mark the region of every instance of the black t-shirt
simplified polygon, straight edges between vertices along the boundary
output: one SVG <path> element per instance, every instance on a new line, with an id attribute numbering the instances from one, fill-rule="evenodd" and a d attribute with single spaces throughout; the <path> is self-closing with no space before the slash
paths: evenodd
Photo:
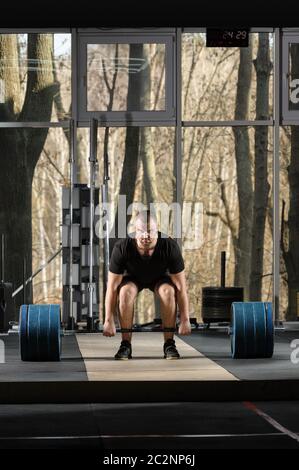
<path id="1" fill-rule="evenodd" d="M 119 274 L 129 275 L 137 279 L 141 283 L 147 285 L 159 279 L 166 274 L 175 274 L 184 270 L 184 262 L 179 245 L 175 240 L 170 237 L 164 238 L 165 234 L 161 238 L 161 232 L 158 232 L 158 237 L 152 256 L 142 256 L 138 251 L 136 245 L 136 239 L 131 237 L 135 235 L 133 231 L 133 234 L 129 234 L 126 238 L 118 240 L 113 247 L 109 265 L 109 269 L 112 273 Z"/>

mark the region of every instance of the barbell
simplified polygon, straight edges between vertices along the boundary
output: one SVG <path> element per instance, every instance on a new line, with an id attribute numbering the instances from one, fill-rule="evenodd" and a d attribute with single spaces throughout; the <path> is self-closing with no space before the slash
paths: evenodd
<path id="1" fill-rule="evenodd" d="M 274 340 L 274 328 L 272 316 L 272 304 L 269 302 L 233 302 L 231 306 L 231 326 L 227 328 L 231 338 L 231 354 L 233 359 L 242 358 L 269 358 L 273 356 Z M 61 338 L 64 334 L 61 325 L 60 304 L 36 305 L 22 305 L 20 309 L 19 326 L 19 337 L 20 353 L 22 361 L 59 361 L 61 356 Z M 178 328 L 147 328 L 137 327 L 130 329 L 125 329 L 117 328 L 116 331 L 120 333 L 135 332 L 178 332 Z"/>

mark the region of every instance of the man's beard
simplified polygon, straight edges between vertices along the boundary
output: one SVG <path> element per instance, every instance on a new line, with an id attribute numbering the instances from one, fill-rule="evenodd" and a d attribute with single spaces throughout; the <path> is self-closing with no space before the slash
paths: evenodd
<path id="1" fill-rule="evenodd" d="M 154 248 L 155 244 L 155 240 L 151 240 L 148 242 L 142 242 L 143 241 L 139 240 L 139 245 L 137 241 L 136 242 L 136 243 L 138 247 L 143 249 L 145 252 L 144 254 L 148 253 L 148 251 Z M 147 255 L 148 257 L 148 254 Z"/>

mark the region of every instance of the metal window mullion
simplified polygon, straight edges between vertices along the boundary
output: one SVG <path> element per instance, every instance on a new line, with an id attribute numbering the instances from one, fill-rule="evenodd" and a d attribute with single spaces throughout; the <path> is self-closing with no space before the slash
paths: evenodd
<path id="1" fill-rule="evenodd" d="M 67 34 L 71 32 L 71 28 L 0 28 L 0 34 L 28 34 L 32 33 L 41 34 Z"/>
<path id="2" fill-rule="evenodd" d="M 154 119 L 153 117 L 146 118 L 142 118 L 142 119 L 138 116 L 132 116 L 132 119 L 129 120 L 125 118 L 119 118 L 116 120 L 112 119 L 111 116 L 100 115 L 100 114 L 91 112 L 89 117 L 87 114 L 83 118 L 82 113 L 78 122 L 78 127 L 88 127 L 90 119 L 93 118 L 97 119 L 99 122 L 99 127 L 158 127 L 156 126 L 165 127 L 174 127 L 176 124 L 175 118 L 169 117 L 164 118 L 158 116 Z"/>
<path id="3" fill-rule="evenodd" d="M 89 253 L 89 283 L 88 287 L 89 293 L 89 306 L 88 310 L 89 328 L 93 329 L 93 310 L 94 288 L 95 284 L 93 281 L 94 259 L 93 253 L 94 247 L 93 238 L 94 240 L 94 215 L 95 207 L 94 203 L 95 189 L 95 168 L 97 160 L 97 135 L 98 125 L 96 120 L 92 119 L 90 123 L 90 152 L 89 156 L 90 170 L 90 175 L 89 183 L 90 187 L 89 216 L 89 247 L 88 245 Z"/>
<path id="4" fill-rule="evenodd" d="M 78 154 L 77 145 L 77 139 L 78 117 L 78 63 L 77 35 L 77 31 L 74 27 L 72 30 L 71 45 L 71 93 L 72 101 L 71 108 L 72 118 L 74 122 L 74 140 L 73 144 L 74 162 L 74 184 L 77 184 L 79 179 L 78 170 L 78 163 L 77 158 Z"/>
<path id="5" fill-rule="evenodd" d="M 17 122 L 14 121 L 10 122 L 0 122 L 0 128 L 69 128 L 69 121 L 53 122 L 34 122 L 30 121 L 26 122 Z"/>
<path id="6" fill-rule="evenodd" d="M 174 216 L 173 222 L 175 238 L 181 249 L 182 249 L 182 216 L 181 218 L 182 210 L 182 122 L 181 99 L 182 82 L 181 77 L 181 46 L 182 32 L 181 28 L 176 28 L 175 45 L 175 49 L 174 51 L 175 55 L 173 60 L 174 64 L 173 72 L 174 98 L 174 109 L 176 121 L 175 132 L 174 164 L 174 170 L 176 194 L 175 193 L 174 202 L 176 202 L 175 209 L 173 212 Z M 178 305 L 176 305 L 176 315 L 178 315 Z M 181 214 L 176 210 L 180 208 L 181 210 Z"/>
<path id="7" fill-rule="evenodd" d="M 273 142 L 274 146 L 273 151 L 273 297 L 274 317 L 276 326 L 279 322 L 279 298 L 280 276 L 280 241 L 279 218 L 279 176 L 280 170 L 279 151 L 280 141 L 279 143 L 280 133 L 280 70 L 280 29 L 276 27 L 274 35 L 274 67 L 273 94 L 274 104 L 273 108 L 274 112 Z"/>
<path id="8" fill-rule="evenodd" d="M 69 280 L 68 278 L 69 286 L 69 320 L 71 328 L 74 328 L 74 324 L 78 318 L 74 319 L 73 298 L 73 208 L 74 182 L 73 178 L 74 174 L 74 122 L 72 119 L 69 124 L 69 169 L 70 173 L 69 178 L 70 183 L 69 196 Z"/>
<path id="9" fill-rule="evenodd" d="M 282 31 L 284 36 L 287 35 L 291 35 L 299 33 L 299 28 L 297 27 L 293 27 L 295 28 L 282 28 Z"/>
<path id="10" fill-rule="evenodd" d="M 206 33 L 207 28 L 208 29 L 214 29 L 214 28 L 200 27 L 185 27 L 182 32 L 185 33 L 193 34 L 200 33 Z M 250 33 L 255 33 L 266 32 L 271 33 L 275 30 L 274 29 L 270 27 L 250 27 L 249 30 Z M 232 29 L 237 30 L 248 29 L 246 28 L 235 28 L 237 27 L 229 28 L 222 27 L 220 28 L 216 28 L 217 29 Z"/>
<path id="11" fill-rule="evenodd" d="M 78 96 L 78 56 L 77 33 L 75 28 L 72 29 L 71 44 L 71 87 L 72 107 L 71 105 L 72 113 L 72 117 L 78 124 L 78 114 L 77 110 Z"/>
<path id="12" fill-rule="evenodd" d="M 182 31 L 178 27 L 176 35 L 176 42 L 175 49 L 176 53 L 175 62 L 175 88 L 176 94 L 175 98 L 176 102 L 176 117 L 175 140 L 175 167 L 176 189 L 176 195 L 175 200 L 182 213 L 182 204 L 183 200 L 182 189 L 182 120 L 181 97 L 182 83 L 181 70 L 181 51 Z M 178 239 L 178 243 L 182 249 L 182 221 L 182 217 L 179 217 L 179 221 L 175 217 L 174 222 L 174 227 L 176 227 L 178 223 L 180 224 L 180 228 L 179 232 L 181 235 Z"/>
<path id="13" fill-rule="evenodd" d="M 281 125 L 286 126 L 298 126 L 299 124 L 299 116 L 298 119 L 282 119 L 282 121 Z"/>
<path id="14" fill-rule="evenodd" d="M 160 27 L 146 28 L 148 27 L 140 28 L 122 28 L 113 27 L 109 28 L 78 28 L 77 30 L 80 35 L 85 36 L 94 36 L 98 37 L 103 36 L 107 37 L 111 36 L 128 34 L 133 36 L 139 36 L 143 34 L 148 35 L 164 36 L 171 33 L 175 33 L 175 28 Z"/>
<path id="15" fill-rule="evenodd" d="M 236 120 L 220 121 L 213 120 L 209 121 L 182 121 L 183 127 L 240 127 L 244 126 L 248 127 L 248 126 L 252 127 L 257 126 L 273 126 L 275 120 L 255 120 L 257 121 L 251 120 L 242 120 L 238 121 Z"/>
<path id="16" fill-rule="evenodd" d="M 282 71 L 281 69 L 282 77 L 282 115 L 283 119 L 290 117 L 289 114 L 289 109 L 288 102 L 289 98 L 288 93 L 288 78 L 287 80 L 288 72 L 288 52 L 289 38 L 287 38 L 283 37 L 282 42 Z"/>

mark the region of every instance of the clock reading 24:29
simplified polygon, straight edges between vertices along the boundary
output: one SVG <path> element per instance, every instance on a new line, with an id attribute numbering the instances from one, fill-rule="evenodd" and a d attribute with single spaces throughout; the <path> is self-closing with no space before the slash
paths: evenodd
<path id="1" fill-rule="evenodd" d="M 213 29 L 207 28 L 206 41 L 206 47 L 248 47 L 249 43 L 249 29 Z"/>

